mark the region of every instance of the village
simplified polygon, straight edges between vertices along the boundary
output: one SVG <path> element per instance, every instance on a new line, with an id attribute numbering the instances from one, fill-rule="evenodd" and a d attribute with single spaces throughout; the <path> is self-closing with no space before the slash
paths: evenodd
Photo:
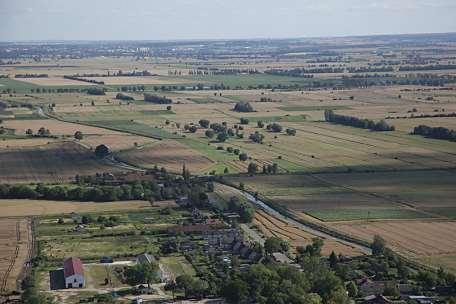
<path id="1" fill-rule="evenodd" d="M 180 303 L 184 300 L 191 299 L 208 303 L 224 303 L 217 292 L 223 281 L 229 278 L 231 272 L 247 273 L 253 265 L 268 264 L 287 265 L 301 272 L 305 271 L 302 261 L 305 255 L 290 251 L 286 242 L 278 246 L 270 245 L 281 239 L 265 235 L 254 223 L 242 221 L 239 213 L 220 210 L 221 195 L 209 193 L 208 205 L 195 205 L 188 196 L 179 196 L 173 201 L 155 202 L 143 210 L 111 211 L 100 213 L 74 213 L 40 217 L 35 220 L 40 247 L 37 277 L 42 292 L 63 303 L 150 303 Z M 356 296 L 358 303 L 414 303 L 425 304 L 440 303 L 437 297 L 418 295 L 423 288 L 421 283 L 407 279 L 410 271 L 415 272 L 388 252 L 379 255 L 351 257 L 340 254 L 323 259 L 318 252 L 311 254 L 319 257 L 328 268 L 332 269 L 344 279 L 351 296 Z M 125 182 L 125 175 L 120 179 L 111 175 L 105 175 L 104 179 L 110 181 Z M 148 175 L 136 174 L 146 180 Z"/>

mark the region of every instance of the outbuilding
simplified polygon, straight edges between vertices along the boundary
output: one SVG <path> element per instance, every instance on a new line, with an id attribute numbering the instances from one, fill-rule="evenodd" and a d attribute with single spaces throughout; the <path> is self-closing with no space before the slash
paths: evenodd
<path id="1" fill-rule="evenodd" d="M 63 267 L 65 283 L 65 288 L 80 288 L 84 287 L 85 282 L 84 277 L 83 265 L 80 259 L 76 257 L 72 257 L 65 260 Z"/>

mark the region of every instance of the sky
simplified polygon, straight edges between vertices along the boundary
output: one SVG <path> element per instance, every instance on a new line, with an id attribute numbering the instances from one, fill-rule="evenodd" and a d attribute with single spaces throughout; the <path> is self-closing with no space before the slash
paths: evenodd
<path id="1" fill-rule="evenodd" d="M 198 39 L 276 38 L 345 36 L 358 35 L 416 33 L 456 32 L 456 0 L 0 0 L 0 41 L 45 40 L 175 40 Z"/>

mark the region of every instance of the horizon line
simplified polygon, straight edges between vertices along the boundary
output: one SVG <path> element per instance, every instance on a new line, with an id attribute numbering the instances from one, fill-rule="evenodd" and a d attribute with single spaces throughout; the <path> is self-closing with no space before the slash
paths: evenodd
<path id="1" fill-rule="evenodd" d="M 0 43 L 43 43 L 50 42 L 54 43 L 69 42 L 186 42 L 209 41 L 243 41 L 280 40 L 289 40 L 296 39 L 300 40 L 309 39 L 329 39 L 352 38 L 374 37 L 391 36 L 413 36 L 436 35 L 456 34 L 456 31 L 451 31 L 447 32 L 419 32 L 397 33 L 387 33 L 343 35 L 313 36 L 303 37 L 305 36 L 297 37 L 299 36 L 289 37 L 262 37 L 240 38 L 195 38 L 183 39 L 179 38 L 175 39 L 102 39 L 48 39 L 26 40 L 0 40 Z"/>

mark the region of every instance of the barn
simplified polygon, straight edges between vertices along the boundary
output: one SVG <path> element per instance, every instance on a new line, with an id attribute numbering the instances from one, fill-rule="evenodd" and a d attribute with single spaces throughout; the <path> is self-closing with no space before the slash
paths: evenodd
<path id="1" fill-rule="evenodd" d="M 65 288 L 81 288 L 83 287 L 85 282 L 84 277 L 83 265 L 80 259 L 76 257 L 73 257 L 66 259 L 63 266 L 65 283 Z"/>

